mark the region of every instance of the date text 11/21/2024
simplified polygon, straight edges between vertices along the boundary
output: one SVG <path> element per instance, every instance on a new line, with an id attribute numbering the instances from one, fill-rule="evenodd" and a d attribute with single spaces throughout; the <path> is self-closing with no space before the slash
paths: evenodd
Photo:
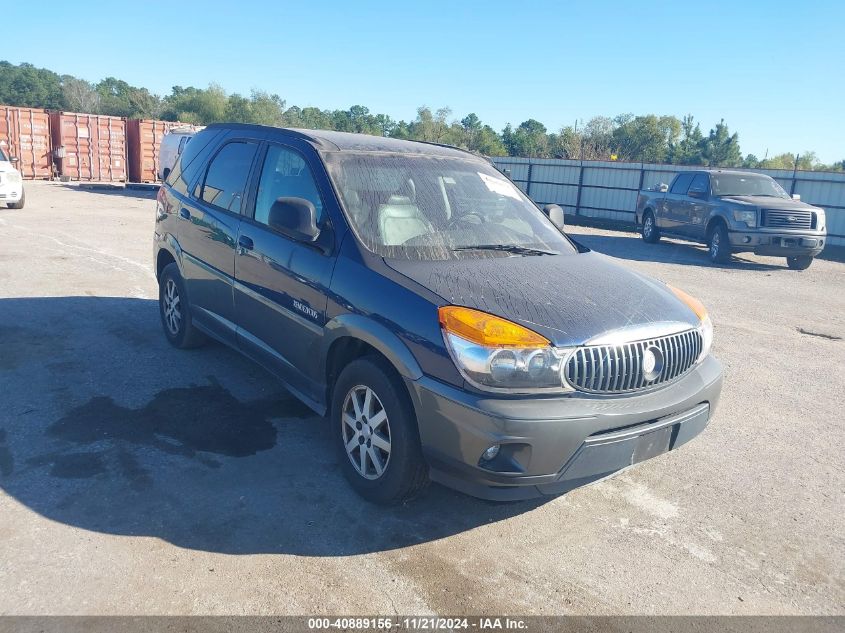
<path id="1" fill-rule="evenodd" d="M 382 630 L 401 629 L 417 631 L 492 630 L 527 630 L 527 622 L 521 618 L 501 617 L 478 617 L 472 618 L 460 617 L 456 618 L 419 616 L 421 617 L 370 617 L 308 618 L 308 630 Z"/>

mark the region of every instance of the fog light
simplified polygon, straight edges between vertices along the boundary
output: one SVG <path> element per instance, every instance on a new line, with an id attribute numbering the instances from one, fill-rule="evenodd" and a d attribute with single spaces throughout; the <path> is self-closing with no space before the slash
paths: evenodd
<path id="1" fill-rule="evenodd" d="M 490 461 L 494 459 L 498 454 L 500 450 L 500 445 L 496 444 L 489 447 L 483 452 L 482 457 L 483 461 Z"/>
<path id="2" fill-rule="evenodd" d="M 751 238 L 750 236 L 746 236 L 743 238 L 743 242 L 745 243 L 749 243 L 751 242 Z"/>

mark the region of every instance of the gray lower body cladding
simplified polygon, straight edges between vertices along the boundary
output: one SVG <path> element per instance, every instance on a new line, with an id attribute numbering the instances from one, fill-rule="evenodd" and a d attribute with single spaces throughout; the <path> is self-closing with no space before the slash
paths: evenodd
<path id="1" fill-rule="evenodd" d="M 434 480 L 477 497 L 496 500 L 524 499 L 561 493 L 602 478 L 638 462 L 679 447 L 700 433 L 710 420 L 719 399 L 722 381 L 721 365 L 710 355 L 680 380 L 656 390 L 622 396 L 590 396 L 582 394 L 549 398 L 504 399 L 469 393 L 425 377 L 416 381 L 407 381 L 417 413 L 422 444 Z M 501 446 L 498 456 L 488 462 L 482 459 L 482 452 L 493 444 Z"/>

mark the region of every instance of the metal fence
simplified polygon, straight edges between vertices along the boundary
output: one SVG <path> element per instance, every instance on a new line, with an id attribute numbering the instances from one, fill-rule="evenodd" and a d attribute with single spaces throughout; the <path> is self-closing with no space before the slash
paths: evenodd
<path id="1" fill-rule="evenodd" d="M 509 169 L 512 180 L 533 200 L 540 205 L 554 203 L 562 206 L 566 214 L 599 219 L 631 225 L 635 220 L 635 210 L 639 190 L 662 182 L 668 184 L 676 172 L 700 169 L 700 167 L 657 164 L 504 157 L 494 157 L 493 162 L 501 170 Z M 801 195 L 801 200 L 826 209 L 828 244 L 845 246 L 845 173 L 783 170 L 747 170 L 770 175 L 788 192 Z"/>

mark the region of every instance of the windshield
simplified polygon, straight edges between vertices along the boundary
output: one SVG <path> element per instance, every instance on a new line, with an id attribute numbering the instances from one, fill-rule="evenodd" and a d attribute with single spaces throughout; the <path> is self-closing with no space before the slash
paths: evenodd
<path id="1" fill-rule="evenodd" d="M 4 152 L 3 151 L 1 147 L 0 150 L 0 161 L 8 161 L 8 159 Z"/>
<path id="2" fill-rule="evenodd" d="M 347 217 L 355 232 L 369 250 L 390 259 L 439 260 L 473 257 L 499 257 L 575 253 L 576 249 L 536 207 L 508 179 L 482 160 L 422 155 L 403 155 L 380 153 L 328 152 L 324 156 L 329 172 L 341 196 Z"/>
<path id="3" fill-rule="evenodd" d="M 756 174 L 724 174 L 712 173 L 711 178 L 713 196 L 758 196 L 784 198 L 790 197 L 786 192 L 775 180 L 768 176 Z"/>

